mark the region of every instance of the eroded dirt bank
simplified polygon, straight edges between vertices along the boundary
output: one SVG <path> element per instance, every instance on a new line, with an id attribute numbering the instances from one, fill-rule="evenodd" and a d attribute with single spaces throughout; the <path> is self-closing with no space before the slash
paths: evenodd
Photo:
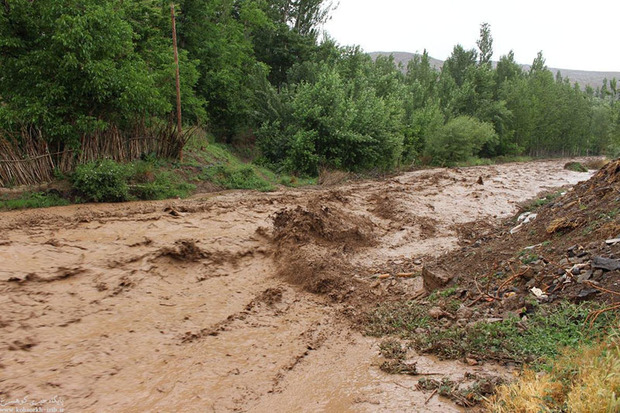
<path id="1" fill-rule="evenodd" d="M 514 213 L 518 204 L 544 190 L 575 183 L 591 175 L 563 170 L 563 160 L 520 164 L 411 172 L 383 181 L 364 181 L 332 187 L 282 191 L 268 194 L 237 192 L 198 197 L 185 201 L 76 206 L 0 214 L 0 400 L 62 398 L 66 411 L 329 411 L 460 411 L 452 402 L 415 391 L 416 377 L 389 376 L 381 372 L 376 340 L 365 337 L 350 327 L 349 317 L 369 302 L 419 294 L 421 280 L 405 277 L 376 289 L 371 276 L 385 271 L 411 273 L 426 260 L 458 246 L 458 232 L 471 221 L 493 222 Z M 419 370 L 461 378 L 465 372 L 480 372 L 493 366 L 472 366 L 418 357 Z"/>

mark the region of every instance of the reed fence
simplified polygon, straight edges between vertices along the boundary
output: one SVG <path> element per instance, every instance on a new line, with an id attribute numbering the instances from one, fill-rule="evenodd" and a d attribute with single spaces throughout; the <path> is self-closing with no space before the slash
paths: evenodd
<path id="1" fill-rule="evenodd" d="M 168 123 L 155 126 L 146 126 L 144 122 L 138 122 L 128 129 L 122 130 L 115 126 L 110 126 L 106 130 L 82 135 L 78 149 L 67 147 L 62 143 L 48 143 L 40 130 L 35 127 L 23 127 L 19 133 L 4 133 L 0 130 L 0 187 L 23 185 L 33 185 L 51 181 L 55 172 L 70 173 L 78 165 L 99 159 L 111 159 L 121 162 L 129 162 L 140 158 L 145 154 L 152 154 L 158 157 L 173 159 L 178 158 L 187 140 L 193 132 L 191 128 L 179 136 L 175 125 Z"/>

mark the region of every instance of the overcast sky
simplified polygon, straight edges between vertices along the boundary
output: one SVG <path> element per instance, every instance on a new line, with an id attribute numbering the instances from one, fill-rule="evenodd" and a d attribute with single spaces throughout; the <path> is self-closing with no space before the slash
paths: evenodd
<path id="1" fill-rule="evenodd" d="M 580 70 L 611 71 L 620 71 L 620 1 L 587 0 L 576 3 L 571 1 L 523 0 L 515 1 L 487 0 L 339 0 L 340 5 L 332 14 L 332 18 L 323 28 L 342 45 L 360 45 L 366 52 L 381 51 L 421 52 L 426 48 L 431 56 L 445 61 L 455 45 L 459 43 L 468 48 L 476 47 L 481 22 L 488 22 L 491 26 L 494 53 L 493 59 L 498 60 L 500 56 L 514 49 L 516 62 L 530 64 L 541 49 L 549 67 Z"/>

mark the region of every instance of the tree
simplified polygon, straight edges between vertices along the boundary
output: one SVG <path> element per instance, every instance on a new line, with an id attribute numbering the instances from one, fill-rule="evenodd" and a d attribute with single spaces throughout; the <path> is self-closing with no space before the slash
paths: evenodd
<path id="1" fill-rule="evenodd" d="M 491 65 L 491 60 L 493 53 L 492 44 L 493 46 L 493 39 L 491 35 L 490 29 L 490 25 L 487 23 L 482 23 L 480 29 L 480 38 L 476 43 L 479 49 L 479 65 Z"/>
<path id="2" fill-rule="evenodd" d="M 154 1 L 140 0 L 119 3 L 111 0 L 90 0 L 58 2 L 51 0 L 31 1 L 15 0 L 1 10 L 0 39 L 0 94 L 3 103 L 0 107 L 0 127 L 6 130 L 13 130 L 25 125 L 36 125 L 49 140 L 76 146 L 81 135 L 105 128 L 111 123 L 122 126 L 138 119 L 154 115 L 163 116 L 172 110 L 174 99 L 174 69 L 170 36 L 169 9 L 156 5 Z M 192 88 L 197 78 L 194 62 L 189 61 L 186 53 L 181 53 L 184 100 L 196 114 L 200 111 L 201 102 L 195 99 Z"/>

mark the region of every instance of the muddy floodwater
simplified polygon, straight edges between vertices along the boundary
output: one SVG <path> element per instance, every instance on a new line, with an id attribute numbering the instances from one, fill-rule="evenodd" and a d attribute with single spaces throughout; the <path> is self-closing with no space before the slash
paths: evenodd
<path id="1" fill-rule="evenodd" d="M 317 412 L 449 412 L 462 410 L 450 401 L 415 389 L 419 376 L 388 375 L 379 370 L 378 339 L 362 336 L 343 315 L 356 304 L 312 293 L 280 276 L 269 237 L 278 211 L 313 204 L 358 217 L 373 226 L 376 237 L 372 245 L 349 251 L 350 265 L 359 266 L 361 277 L 400 259 L 433 257 L 458 247 L 457 225 L 478 221 L 493 223 L 516 212 L 517 204 L 541 192 L 590 178 L 590 174 L 566 171 L 560 160 L 493 166 L 417 171 L 382 180 L 264 193 L 237 191 L 197 196 L 188 200 L 76 206 L 0 213 L 0 400 L 5 403 L 19 399 L 55 401 L 68 412 L 178 412 L 182 411 Z M 443 361 L 416 355 L 419 369 L 460 378 L 465 373 L 498 368 L 490 365 L 469 366 L 459 361 Z M 420 283 L 411 279 L 411 289 L 420 288 Z"/>

